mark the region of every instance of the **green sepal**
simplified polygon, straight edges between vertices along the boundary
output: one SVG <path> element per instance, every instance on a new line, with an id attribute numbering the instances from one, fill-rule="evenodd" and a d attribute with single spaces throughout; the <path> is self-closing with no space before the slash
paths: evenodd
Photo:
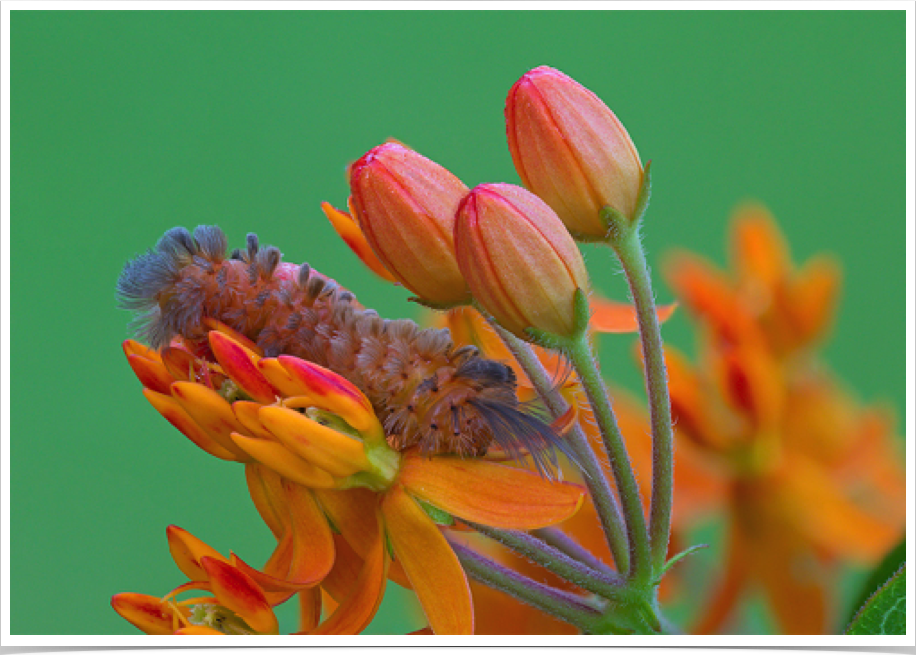
<path id="1" fill-rule="evenodd" d="M 574 332 L 572 336 L 566 337 L 532 327 L 525 329 L 525 339 L 534 345 L 555 351 L 568 352 L 573 344 L 585 338 L 591 316 L 590 306 L 587 293 L 578 287 L 574 294 Z"/>
<path id="2" fill-rule="evenodd" d="M 412 296 L 408 298 L 408 302 L 413 302 L 432 310 L 439 311 L 448 311 L 455 308 L 470 305 L 472 304 L 472 299 L 469 295 L 466 300 L 455 303 L 435 303 L 416 296 Z"/>
<path id="3" fill-rule="evenodd" d="M 420 499 L 415 499 L 424 511 L 437 525 L 444 526 L 450 526 L 454 525 L 455 521 L 454 517 L 448 513 Z"/>
<path id="4" fill-rule="evenodd" d="M 651 196 L 651 172 L 650 174 L 651 161 L 647 161 L 645 166 L 641 185 L 637 196 L 634 217 L 632 222 L 635 226 L 640 222 L 645 214 L 649 204 Z"/>

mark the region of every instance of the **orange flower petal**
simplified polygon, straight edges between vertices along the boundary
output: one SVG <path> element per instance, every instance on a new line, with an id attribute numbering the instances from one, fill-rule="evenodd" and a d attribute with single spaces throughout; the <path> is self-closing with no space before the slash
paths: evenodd
<path id="1" fill-rule="evenodd" d="M 251 463 L 245 465 L 245 472 L 249 493 L 258 512 L 277 540 L 280 541 L 287 532 L 288 516 L 288 509 L 280 475 L 270 468 L 261 464 Z"/>
<path id="2" fill-rule="evenodd" d="M 161 361 L 161 359 L 158 352 L 133 339 L 127 339 L 122 342 L 122 348 L 126 356 L 136 355 L 148 359 L 156 361 Z"/>
<path id="3" fill-rule="evenodd" d="M 307 389 L 293 378 L 276 358 L 263 358 L 256 363 L 259 370 L 273 387 L 277 389 L 283 397 L 291 397 L 307 395 Z"/>
<path id="4" fill-rule="evenodd" d="M 735 270 L 744 278 L 756 280 L 763 284 L 766 289 L 772 292 L 787 278 L 791 268 L 790 258 L 785 240 L 769 211 L 761 205 L 749 204 L 737 209 L 732 220 L 732 263 Z"/>
<path id="5" fill-rule="evenodd" d="M 197 381 L 198 373 L 201 366 L 196 357 L 183 348 L 170 346 L 165 348 L 161 351 L 162 363 L 167 370 L 170 376 L 176 381 Z"/>
<path id="6" fill-rule="evenodd" d="M 375 615 L 383 597 L 386 584 L 389 560 L 386 550 L 381 528 L 376 517 L 377 526 L 375 530 L 375 538 L 367 544 L 367 556 L 351 592 L 330 616 L 315 629 L 310 634 L 338 634 L 355 635 L 363 631 Z"/>
<path id="7" fill-rule="evenodd" d="M 297 455 L 337 477 L 344 478 L 360 471 L 369 470 L 371 467 L 361 441 L 318 423 L 291 409 L 277 406 L 267 406 L 258 411 L 261 422 L 276 438 Z"/>
<path id="8" fill-rule="evenodd" d="M 207 581 L 207 575 L 200 563 L 201 558 L 208 557 L 225 562 L 229 560 L 201 540 L 185 530 L 175 525 L 169 525 L 166 530 L 170 553 L 180 570 L 192 581 Z"/>
<path id="9" fill-rule="evenodd" d="M 228 337 L 254 354 L 259 357 L 263 357 L 263 350 L 255 343 L 240 333 L 223 323 L 215 319 L 207 317 L 203 319 L 204 326 L 209 330 L 218 332 Z"/>
<path id="10" fill-rule="evenodd" d="M 129 365 L 143 386 L 159 393 L 166 394 L 170 393 L 170 385 L 174 380 L 164 365 L 160 361 L 146 358 L 140 355 L 130 354 L 127 358 Z"/>
<path id="11" fill-rule="evenodd" d="M 359 432 L 365 432 L 375 427 L 378 423 L 370 402 L 358 388 L 342 376 L 320 366 L 295 357 L 281 355 L 278 359 L 291 377 L 306 390 L 306 395 L 313 401 L 315 405 L 338 415 Z"/>
<path id="12" fill-rule="evenodd" d="M 240 461 L 241 457 L 248 458 L 243 454 L 228 450 L 215 440 L 210 434 L 197 424 L 176 400 L 169 395 L 164 395 L 148 389 L 144 389 L 143 394 L 155 409 L 171 424 L 201 449 L 217 458 L 229 461 Z"/>
<path id="13" fill-rule="evenodd" d="M 318 581 L 324 578 L 333 567 L 335 556 L 334 542 L 328 521 L 312 494 L 306 487 L 285 480 L 284 487 L 290 512 L 293 540 L 293 556 L 289 576 L 292 581 L 301 582 L 312 580 Z"/>
<path id="14" fill-rule="evenodd" d="M 208 435 L 226 450 L 234 454 L 239 461 L 246 461 L 251 459 L 233 443 L 230 435 L 234 432 L 245 433 L 244 428 L 235 417 L 230 404 L 218 393 L 202 385 L 191 382 L 174 382 L 171 388 L 172 396 L 199 426 L 205 430 Z"/>
<path id="15" fill-rule="evenodd" d="M 162 602 L 160 598 L 142 594 L 132 593 L 121 593 L 112 597 L 111 604 L 114 610 L 125 619 L 146 634 L 155 635 L 168 635 L 174 632 L 174 614 L 168 604 Z"/>
<path id="16" fill-rule="evenodd" d="M 484 461 L 445 456 L 439 456 L 428 459 L 417 456 L 409 456 L 404 458 L 399 480 L 411 494 L 457 517 L 486 525 L 511 529 L 534 529 L 549 526 L 567 519 L 577 511 L 584 500 L 585 492 L 583 487 L 570 483 L 550 481 L 533 472 Z"/>
<path id="17" fill-rule="evenodd" d="M 827 331 L 835 313 L 841 280 L 841 273 L 839 265 L 834 259 L 828 256 L 820 256 L 812 259 L 805 265 L 792 282 L 790 288 L 791 302 L 789 312 L 799 339 L 802 344 L 806 344 Z"/>
<path id="18" fill-rule="evenodd" d="M 321 206 L 325 214 L 338 234 L 363 263 L 374 273 L 386 281 L 393 283 L 397 281 L 375 254 L 359 226 L 351 215 L 334 207 L 327 202 L 323 202 Z"/>
<path id="19" fill-rule="evenodd" d="M 217 630 L 204 626 L 190 625 L 174 632 L 174 634 L 187 636 L 200 635 L 212 636 L 213 635 L 226 636 L 225 634 Z"/>
<path id="20" fill-rule="evenodd" d="M 754 546 L 746 541 L 737 522 L 733 522 L 729 530 L 729 540 L 726 550 L 726 561 L 724 569 L 711 600 L 705 603 L 699 621 L 691 630 L 691 634 L 704 635 L 717 634 L 735 609 L 742 593 L 747 587 L 751 565 L 750 556 L 753 552 Z"/>
<path id="21" fill-rule="evenodd" d="M 589 321 L 589 327 L 592 331 L 600 333 L 629 333 L 639 331 L 635 306 L 628 303 L 614 301 L 600 297 L 593 293 L 590 298 L 591 317 Z M 663 323 L 671 317 L 677 307 L 676 303 L 658 306 L 656 310 L 659 323 Z"/>
<path id="22" fill-rule="evenodd" d="M 232 403 L 231 407 L 236 418 L 244 427 L 246 431 L 246 435 L 251 435 L 260 439 L 265 439 L 271 441 L 276 441 L 275 437 L 262 425 L 258 416 L 259 411 L 263 405 L 259 403 L 247 401 L 237 401 Z"/>
<path id="23" fill-rule="evenodd" d="M 377 526 L 376 519 L 379 494 L 363 488 L 354 488 L 341 491 L 333 490 L 315 490 L 314 495 L 331 522 L 361 558 L 365 559 L 368 555 L 368 548 L 374 539 Z"/>
<path id="24" fill-rule="evenodd" d="M 255 460 L 277 472 L 284 477 L 310 488 L 333 488 L 337 487 L 337 482 L 331 474 L 294 454 L 283 444 L 276 441 L 247 437 L 233 432 L 232 437 L 233 441 L 242 451 Z"/>
<path id="25" fill-rule="evenodd" d="M 321 593 L 321 588 L 317 586 L 298 593 L 299 601 L 300 632 L 308 632 L 315 629 L 319 624 L 322 610 Z"/>
<path id="26" fill-rule="evenodd" d="M 212 331 L 208 334 L 210 345 L 214 355 L 226 374 L 243 390 L 256 401 L 264 403 L 274 403 L 278 395 L 276 391 L 256 366 L 259 357 L 220 332 Z"/>
<path id="27" fill-rule="evenodd" d="M 239 615 L 256 632 L 270 634 L 278 634 L 278 622 L 262 590 L 248 575 L 227 563 L 210 557 L 203 557 L 200 562 L 207 574 L 212 591 L 222 605 Z"/>
<path id="28" fill-rule="evenodd" d="M 338 603 L 343 602 L 352 592 L 363 566 L 364 560 L 356 552 L 343 536 L 336 533 L 333 537 L 336 556 L 333 568 L 321 583 L 321 587 Z M 365 541 L 364 550 L 368 554 L 371 548 L 372 540 Z"/>
<path id="29" fill-rule="evenodd" d="M 381 510 L 385 523 L 385 528 L 396 557 L 403 567 L 422 606 L 432 630 L 437 634 L 473 634 L 473 612 L 470 589 L 464 571 L 452 549 L 438 528 L 417 503 L 400 485 L 395 485 L 384 494 L 381 503 Z"/>

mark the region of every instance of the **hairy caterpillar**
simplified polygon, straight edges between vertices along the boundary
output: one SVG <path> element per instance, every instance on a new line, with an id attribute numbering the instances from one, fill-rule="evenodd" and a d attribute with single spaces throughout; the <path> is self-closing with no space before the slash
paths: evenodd
<path id="1" fill-rule="evenodd" d="M 446 329 L 422 329 L 411 320 L 383 320 L 374 310 L 361 308 L 352 294 L 308 266 L 281 262 L 281 252 L 275 247 L 260 247 L 256 235 L 248 234 L 247 250 L 235 250 L 227 256 L 227 238 L 217 226 L 198 226 L 192 234 L 182 227 L 169 230 L 153 249 L 127 262 L 117 283 L 117 294 L 122 307 L 135 312 L 132 328 L 155 349 L 167 346 L 176 335 L 206 352 L 205 317 L 219 320 L 256 342 L 268 356 L 293 355 L 331 369 L 354 383 L 366 394 L 382 422 L 390 445 L 400 451 L 417 445 L 424 454 L 451 453 L 467 456 L 483 455 L 494 442 L 513 457 L 530 451 L 539 470 L 547 471 L 547 459 L 555 463 L 554 447 L 567 451 L 546 423 L 518 403 L 514 372 L 505 364 L 481 357 L 473 346 L 455 348 Z"/>

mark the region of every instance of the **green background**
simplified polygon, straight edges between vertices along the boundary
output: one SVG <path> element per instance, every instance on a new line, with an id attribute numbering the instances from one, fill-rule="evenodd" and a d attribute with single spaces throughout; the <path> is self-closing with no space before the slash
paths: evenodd
<path id="1" fill-rule="evenodd" d="M 528 69 L 545 63 L 565 71 L 600 95 L 625 123 L 644 160 L 653 159 L 654 194 L 644 237 L 652 264 L 675 245 L 697 250 L 724 262 L 724 230 L 731 208 L 753 197 L 769 204 L 788 234 L 797 260 L 825 250 L 839 254 L 845 269 L 844 293 L 835 333 L 825 348 L 826 358 L 865 400 L 889 400 L 902 420 L 904 407 L 905 135 L 905 12 L 143 12 L 16 12 L 11 17 L 12 274 L 11 633 L 136 633 L 107 606 L 110 595 L 124 590 L 163 594 L 182 580 L 166 551 L 165 525 L 180 524 L 224 552 L 233 549 L 250 562 L 262 562 L 273 544 L 247 497 L 241 467 L 212 459 L 167 425 L 145 401 L 120 349 L 129 316 L 115 306 L 114 285 L 124 261 L 151 246 L 167 228 L 218 222 L 238 246 L 248 230 L 345 284 L 386 317 L 419 316 L 405 293 L 370 276 L 337 238 L 318 207 L 324 199 L 342 207 L 346 197 L 345 164 L 392 135 L 451 169 L 468 184 L 517 180 L 505 143 L 503 103 L 510 85 Z M 420 627 L 405 594 L 392 591 L 371 630 L 397 633 Z M 602 340 L 606 370 L 637 389 L 627 336 Z M 587 251 L 595 286 L 615 298 L 625 294 L 617 269 L 602 252 Z M 664 330 L 681 347 L 692 343 L 686 316 L 680 314 Z M 656 274 L 659 300 L 672 298 Z"/>

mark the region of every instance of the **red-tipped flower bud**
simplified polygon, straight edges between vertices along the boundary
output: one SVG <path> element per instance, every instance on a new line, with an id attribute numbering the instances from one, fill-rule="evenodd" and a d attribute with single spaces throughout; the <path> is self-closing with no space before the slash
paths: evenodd
<path id="1" fill-rule="evenodd" d="M 453 240 L 455 213 L 460 202 L 468 192 L 468 188 L 449 171 L 401 144 L 389 142 L 372 149 L 351 167 L 350 178 L 353 207 L 362 230 L 375 253 L 397 280 L 423 300 L 436 306 L 452 306 L 469 301 L 469 292 L 455 260 Z"/>
<path id="2" fill-rule="evenodd" d="M 588 277 L 581 253 L 561 221 L 549 206 L 536 196 L 523 188 L 508 184 L 485 184 L 475 188 L 460 206 L 455 227 L 455 243 L 459 266 L 476 300 L 506 328 L 520 337 L 525 337 L 525 329 L 532 328 L 567 338 L 575 335 L 580 327 L 576 319 L 576 290 L 587 291 Z"/>
<path id="3" fill-rule="evenodd" d="M 643 178 L 643 170 L 638 153 L 626 130 L 613 113 L 596 95 L 568 76 L 550 67 L 542 66 L 529 71 L 509 91 L 505 110 L 509 148 L 517 171 L 525 186 L 553 208 L 576 238 L 587 240 L 603 240 L 608 233 L 608 223 L 600 217 L 602 208 L 609 206 L 631 221 L 637 218 L 637 202 Z"/>

